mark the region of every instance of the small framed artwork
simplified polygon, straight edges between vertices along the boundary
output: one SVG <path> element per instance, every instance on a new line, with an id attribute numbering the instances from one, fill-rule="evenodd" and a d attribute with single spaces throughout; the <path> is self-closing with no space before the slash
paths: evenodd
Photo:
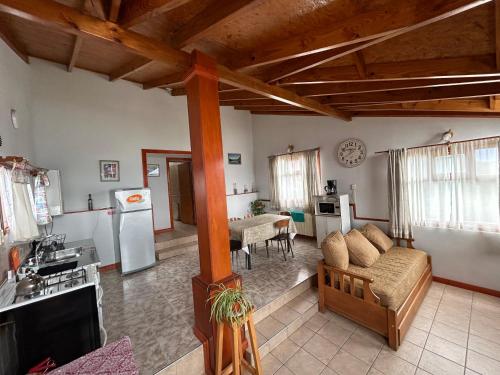
<path id="1" fill-rule="evenodd" d="M 241 153 L 228 153 L 228 162 L 229 164 L 233 164 L 237 165 L 241 164 Z"/>
<path id="2" fill-rule="evenodd" d="M 160 175 L 160 168 L 159 164 L 147 164 L 147 176 L 150 177 L 159 177 Z"/>
<path id="3" fill-rule="evenodd" d="M 105 160 L 101 160 L 99 161 L 100 167 L 100 178 L 101 182 L 115 182 L 120 181 L 119 161 Z"/>

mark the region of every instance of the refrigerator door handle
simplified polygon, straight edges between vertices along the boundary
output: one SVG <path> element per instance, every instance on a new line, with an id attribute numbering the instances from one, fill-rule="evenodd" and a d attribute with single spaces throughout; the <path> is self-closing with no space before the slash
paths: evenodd
<path id="1" fill-rule="evenodd" d="M 124 220 L 124 216 L 122 215 L 120 215 L 119 229 L 119 233 L 121 233 L 123 229 Z"/>

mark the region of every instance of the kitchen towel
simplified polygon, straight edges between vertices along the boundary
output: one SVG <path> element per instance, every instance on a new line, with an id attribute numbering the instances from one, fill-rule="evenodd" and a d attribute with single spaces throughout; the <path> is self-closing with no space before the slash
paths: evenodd
<path id="1" fill-rule="evenodd" d="M 46 187 L 50 184 L 47 176 L 43 174 L 38 174 L 35 179 L 35 184 L 34 199 L 35 207 L 36 223 L 39 225 L 44 225 L 48 224 L 52 222 L 52 218 L 50 214 L 47 200 Z"/>
<path id="2" fill-rule="evenodd" d="M 33 206 L 34 206 L 31 189 L 31 185 L 22 183 L 12 183 L 12 190 L 14 225 L 11 232 L 11 241 L 22 241 L 29 240 L 40 235 L 39 233 L 35 218 Z"/>

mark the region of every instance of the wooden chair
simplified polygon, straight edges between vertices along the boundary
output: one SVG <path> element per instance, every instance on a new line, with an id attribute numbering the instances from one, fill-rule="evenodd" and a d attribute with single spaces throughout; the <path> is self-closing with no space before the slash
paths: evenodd
<path id="1" fill-rule="evenodd" d="M 242 242 L 238 240 L 232 240 L 231 237 L 231 230 L 229 230 L 230 245 L 231 259 L 233 263 L 234 261 L 234 257 L 236 253 L 236 260 L 237 268 L 239 268 L 239 251 L 241 250 L 242 246 Z"/>
<path id="2" fill-rule="evenodd" d="M 285 219 L 277 221 L 273 224 L 278 230 L 278 234 L 269 240 L 272 241 L 277 241 L 278 245 L 278 253 L 281 245 L 282 250 L 285 262 L 287 260 L 285 252 L 285 248 L 283 243 L 286 243 L 287 252 L 291 252 L 293 258 L 294 256 L 292 247 L 289 236 L 289 219 Z M 268 250 L 267 240 L 266 242 L 266 250 Z"/>

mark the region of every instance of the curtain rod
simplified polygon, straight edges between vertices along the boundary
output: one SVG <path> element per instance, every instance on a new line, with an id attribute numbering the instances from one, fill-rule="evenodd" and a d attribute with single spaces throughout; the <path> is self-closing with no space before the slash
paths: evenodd
<path id="1" fill-rule="evenodd" d="M 1 156 L 0 159 L 0 165 L 2 165 L 8 168 L 13 168 L 14 164 L 18 164 L 25 167 L 28 167 L 28 169 L 34 172 L 46 172 L 49 170 L 48 169 L 37 167 L 31 164 L 28 160 L 23 157 L 15 156 Z"/>
<path id="2" fill-rule="evenodd" d="M 272 158 L 274 157 L 288 155 L 305 152 L 312 151 L 320 150 L 320 147 L 315 147 L 317 148 L 314 148 L 298 151 L 289 152 L 280 154 L 272 155 L 268 156 L 268 158 Z"/>
<path id="3" fill-rule="evenodd" d="M 495 136 L 487 137 L 472 139 L 457 141 L 442 143 L 427 145 L 416 146 L 407 148 L 407 150 L 423 148 L 439 146 L 448 146 L 452 144 L 456 144 L 474 141 L 487 140 L 489 139 L 500 138 L 500 134 L 499 136 Z M 378 151 L 374 154 L 379 154 L 388 153 L 389 151 L 390 150 L 386 150 L 382 151 Z"/>

